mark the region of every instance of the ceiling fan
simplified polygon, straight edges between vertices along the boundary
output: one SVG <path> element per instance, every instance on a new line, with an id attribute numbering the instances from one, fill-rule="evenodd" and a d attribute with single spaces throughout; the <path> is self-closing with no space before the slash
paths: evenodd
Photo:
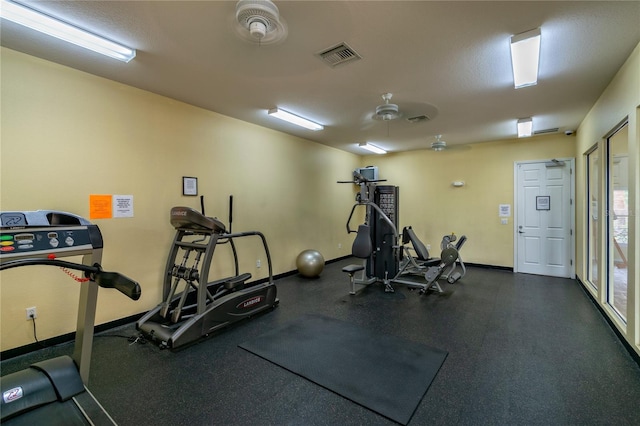
<path id="1" fill-rule="evenodd" d="M 239 0 L 236 5 L 235 24 L 235 28 L 238 35 L 243 39 L 250 42 L 256 42 L 261 45 L 277 43 L 285 39 L 287 35 L 287 26 L 283 18 L 280 16 L 278 7 L 271 0 Z"/>
<path id="2" fill-rule="evenodd" d="M 467 150 L 471 148 L 470 146 L 466 145 L 458 145 L 448 146 L 446 141 L 442 140 L 442 136 L 442 134 L 435 135 L 435 141 L 431 143 L 431 150 L 438 152 L 446 150 Z"/>
<path id="3" fill-rule="evenodd" d="M 399 108 L 397 104 L 389 103 L 393 95 L 392 93 L 385 93 L 381 95 L 384 103 L 376 107 L 375 112 L 372 117 L 374 120 L 385 121 L 390 121 L 402 117 L 402 113 L 400 113 Z"/>
<path id="4" fill-rule="evenodd" d="M 399 105 L 391 102 L 393 95 L 392 93 L 383 93 L 381 96 L 384 102 L 376 107 L 374 113 L 367 113 L 365 120 L 366 124 L 363 130 L 370 128 L 376 121 L 382 121 L 387 123 L 387 132 L 389 129 L 389 124 L 393 121 L 397 123 L 411 126 L 430 121 L 434 119 L 438 114 L 438 109 L 433 105 L 421 102 L 414 102 L 404 101 Z"/>
<path id="5" fill-rule="evenodd" d="M 442 135 L 439 134 L 435 136 L 436 140 L 436 141 L 431 143 L 431 149 L 435 151 L 442 151 L 446 149 L 447 145 L 446 141 L 442 140 Z"/>

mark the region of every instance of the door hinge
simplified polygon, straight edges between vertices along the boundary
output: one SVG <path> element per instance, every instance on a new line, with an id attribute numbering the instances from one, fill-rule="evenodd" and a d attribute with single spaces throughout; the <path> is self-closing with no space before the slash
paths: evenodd
<path id="1" fill-rule="evenodd" d="M 573 201 L 570 197 L 570 205 L 574 204 L 573 203 Z"/>
<path id="2" fill-rule="evenodd" d="M 573 231 L 571 228 L 570 230 L 570 234 L 572 237 L 573 233 Z"/>
<path id="3" fill-rule="evenodd" d="M 574 265 L 573 264 L 573 260 L 571 258 L 570 262 L 570 266 Z"/>

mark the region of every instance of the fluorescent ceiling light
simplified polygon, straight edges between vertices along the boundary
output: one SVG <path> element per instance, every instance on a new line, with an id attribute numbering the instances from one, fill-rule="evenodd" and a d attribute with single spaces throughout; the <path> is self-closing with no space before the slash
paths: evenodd
<path id="1" fill-rule="evenodd" d="M 312 130 L 316 131 L 324 129 L 324 126 L 301 117 L 279 108 L 273 108 L 268 111 L 268 114 L 272 116 L 296 125 Z"/>
<path id="2" fill-rule="evenodd" d="M 371 144 L 367 142 L 363 143 L 359 143 L 359 147 L 363 148 L 371 152 L 378 154 L 385 154 L 388 152 L 387 151 L 383 149 Z"/>
<path id="3" fill-rule="evenodd" d="M 2 18 L 79 46 L 127 63 L 133 59 L 136 55 L 136 50 L 129 48 L 66 23 L 17 3 L 11 2 L 6 0 L 2 0 L 0 6 L 0 15 Z"/>
<path id="4" fill-rule="evenodd" d="M 516 89 L 537 84 L 539 61 L 541 32 L 539 28 L 510 37 L 511 39 L 511 52 L 512 66 L 514 78 L 514 85 Z"/>
<path id="5" fill-rule="evenodd" d="M 532 118 L 528 117 L 530 118 L 525 118 L 517 120 L 517 130 L 518 136 L 519 138 L 524 137 L 528 137 L 532 136 Z"/>

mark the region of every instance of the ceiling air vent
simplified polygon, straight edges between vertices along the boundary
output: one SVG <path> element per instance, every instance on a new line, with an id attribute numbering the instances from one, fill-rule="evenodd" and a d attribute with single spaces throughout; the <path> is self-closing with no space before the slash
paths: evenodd
<path id="1" fill-rule="evenodd" d="M 548 128 L 550 129 L 538 130 L 533 132 L 533 134 L 537 135 L 553 133 L 557 133 L 559 130 L 559 128 Z"/>
<path id="2" fill-rule="evenodd" d="M 332 67 L 349 62 L 361 59 L 361 56 L 357 53 L 349 46 L 345 43 L 341 43 L 318 53 L 317 54 L 323 61 Z"/>
<path id="3" fill-rule="evenodd" d="M 419 115 L 406 118 L 406 120 L 412 123 L 417 123 L 430 120 L 430 117 L 426 115 L 422 114 L 423 115 Z"/>

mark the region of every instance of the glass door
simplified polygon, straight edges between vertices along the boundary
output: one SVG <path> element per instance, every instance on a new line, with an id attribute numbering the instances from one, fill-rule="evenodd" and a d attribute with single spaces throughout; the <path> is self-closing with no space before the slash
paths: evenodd
<path id="1" fill-rule="evenodd" d="M 627 313 L 628 257 L 627 252 L 629 238 L 628 227 L 629 216 L 628 193 L 629 184 L 628 161 L 628 127 L 626 123 L 607 139 L 607 196 L 608 200 L 607 229 L 607 262 L 608 270 L 607 301 L 626 323 Z"/>
<path id="2" fill-rule="evenodd" d="M 586 208 L 587 216 L 587 281 L 596 291 L 599 287 L 598 264 L 599 253 L 598 251 L 601 246 L 599 229 L 598 224 L 598 203 L 600 183 L 599 176 L 599 160 L 600 154 L 597 144 L 586 155 L 586 167 L 587 183 L 586 187 L 587 191 L 587 204 Z"/>

